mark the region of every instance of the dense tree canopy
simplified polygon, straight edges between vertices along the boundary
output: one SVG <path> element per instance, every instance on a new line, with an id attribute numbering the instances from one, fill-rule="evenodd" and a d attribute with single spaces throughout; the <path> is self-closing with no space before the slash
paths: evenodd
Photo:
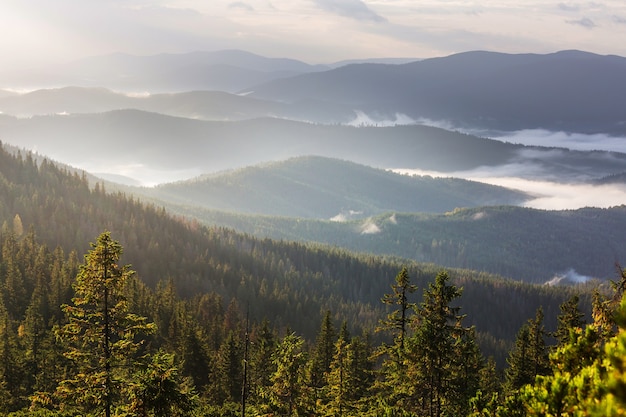
<path id="1" fill-rule="evenodd" d="M 612 292 L 598 286 L 589 325 L 582 316 L 591 304 L 591 286 L 558 288 L 538 287 L 461 270 L 443 272 L 436 267 L 348 253 L 329 248 L 259 239 L 170 217 L 166 212 L 117 194 L 107 194 L 101 185 L 91 190 L 85 178 L 60 169 L 51 163 L 0 152 L 0 347 L 0 413 L 18 415 L 100 415 L 175 415 L 236 415 L 245 401 L 247 416 L 280 413 L 294 415 L 531 415 L 550 410 L 586 410 L 600 415 L 623 414 L 625 308 L 619 306 L 623 296 L 624 272 Z M 241 305 L 249 306 L 252 319 L 248 330 L 244 324 Z M 122 253 L 138 273 L 121 264 Z M 371 334 L 381 319 L 383 332 Z M 85 243 L 98 236 L 90 249 Z M 416 287 L 424 289 L 421 296 L 414 293 Z M 249 372 L 244 377 L 244 358 Z M 81 264 L 78 254 L 87 253 Z M 510 366 L 502 359 L 508 354 Z"/>

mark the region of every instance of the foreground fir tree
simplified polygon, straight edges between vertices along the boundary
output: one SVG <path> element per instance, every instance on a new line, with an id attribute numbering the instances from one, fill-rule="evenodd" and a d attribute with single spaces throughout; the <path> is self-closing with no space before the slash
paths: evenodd
<path id="1" fill-rule="evenodd" d="M 466 415 L 470 397 L 473 397 L 478 386 L 478 376 L 482 360 L 474 339 L 474 330 L 462 326 L 463 316 L 459 314 L 460 308 L 452 304 L 461 295 L 461 290 L 448 282 L 450 278 L 446 272 L 440 272 L 425 292 L 414 323 L 414 333 L 407 343 L 406 363 L 407 375 L 405 392 L 407 393 L 406 408 L 413 410 L 419 415 L 434 417 L 446 415 Z"/>
<path id="2" fill-rule="evenodd" d="M 125 285 L 133 274 L 129 266 L 117 266 L 122 252 L 122 246 L 116 241 L 112 240 L 109 232 L 104 232 L 98 238 L 91 251 L 86 254 L 84 263 L 80 268 L 74 287 L 75 295 L 71 304 L 62 307 L 68 318 L 68 323 L 59 329 L 57 336 L 67 344 L 65 356 L 71 361 L 74 374 L 59 384 L 56 393 L 62 404 L 75 404 L 87 414 L 103 414 L 108 417 L 120 406 L 126 403 L 125 398 L 133 370 L 138 368 L 138 353 L 142 344 L 143 336 L 153 333 L 157 327 L 146 319 L 130 312 L 124 294 Z"/>
<path id="3" fill-rule="evenodd" d="M 409 295 L 413 293 L 417 290 L 417 286 L 411 284 L 407 268 L 403 267 L 397 275 L 395 279 L 396 283 L 391 286 L 393 293 L 385 294 L 382 300 L 383 303 L 394 308 L 380 324 L 378 330 L 385 330 L 394 332 L 395 348 L 401 353 L 404 349 L 404 344 L 407 331 L 411 318 L 411 313 L 415 307 L 415 304 L 409 301 Z"/>
<path id="4" fill-rule="evenodd" d="M 304 347 L 304 339 L 290 332 L 281 340 L 274 354 L 273 360 L 276 370 L 271 378 L 271 383 L 267 395 L 271 412 L 268 414 L 273 414 L 285 416 L 305 416 L 312 415 L 311 393 L 307 385 L 305 368 L 308 359 Z"/>
<path id="5" fill-rule="evenodd" d="M 411 279 L 406 267 L 403 267 L 395 278 L 395 284 L 391 285 L 392 292 L 384 295 L 381 301 L 391 309 L 388 315 L 380 321 L 376 332 L 390 332 L 393 337 L 393 343 L 389 344 L 384 343 L 376 349 L 375 357 L 383 357 L 380 373 L 381 377 L 374 382 L 374 387 L 378 403 L 377 408 L 388 410 L 393 409 L 409 395 L 404 391 L 407 373 L 405 361 L 406 347 L 406 339 L 409 326 L 415 315 L 416 304 L 409 300 L 409 296 L 417 290 L 417 286 L 411 283 Z"/>
<path id="6" fill-rule="evenodd" d="M 327 375 L 330 370 L 330 366 L 335 353 L 336 333 L 332 318 L 331 312 L 327 309 L 322 321 L 310 362 L 310 385 L 318 390 L 326 386 L 327 382 Z"/>
<path id="7" fill-rule="evenodd" d="M 506 371 L 506 386 L 510 393 L 527 384 L 532 383 L 537 375 L 545 375 L 550 372 L 549 359 L 549 351 L 545 341 L 547 334 L 543 322 L 544 318 L 543 311 L 541 308 L 537 310 L 535 318 L 530 320 L 522 327 L 518 333 L 514 347 L 507 360 L 509 366 Z"/>

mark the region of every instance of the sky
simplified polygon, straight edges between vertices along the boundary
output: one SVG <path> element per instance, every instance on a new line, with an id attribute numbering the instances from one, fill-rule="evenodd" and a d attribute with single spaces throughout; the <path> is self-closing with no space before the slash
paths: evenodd
<path id="1" fill-rule="evenodd" d="M 0 52 L 3 58 L 3 70 L 20 69 L 67 62 L 84 57 L 119 52 L 140 55 L 164 53 L 181 53 L 203 50 L 242 49 L 269 57 L 290 57 L 310 63 L 330 63 L 346 59 L 390 57 L 428 58 L 472 50 L 485 50 L 514 53 L 547 53 L 565 49 L 576 49 L 603 54 L 626 55 L 626 2 L 622 0 L 581 1 L 505 0 L 254 0 L 3 0 L 0 4 Z"/>

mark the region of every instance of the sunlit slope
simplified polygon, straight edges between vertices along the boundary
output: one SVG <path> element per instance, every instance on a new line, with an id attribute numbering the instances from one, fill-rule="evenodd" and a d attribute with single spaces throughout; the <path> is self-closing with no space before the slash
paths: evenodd
<path id="1" fill-rule="evenodd" d="M 401 175 L 341 160 L 310 156 L 290 159 L 286 161 L 254 166 L 177 183 L 161 185 L 145 192 L 157 198 L 180 204 L 220 210 L 282 216 L 329 219 L 360 218 L 387 211 L 414 212 L 444 212 L 460 207 L 470 207 L 499 204 L 520 204 L 530 197 L 522 193 L 499 187 L 459 179 Z"/>
<path id="2" fill-rule="evenodd" d="M 3 233 L 20 230 L 20 238 L 32 231 L 53 250 L 58 248 L 68 254 L 75 249 L 77 262 L 97 235 L 108 229 L 124 247 L 123 264 L 130 263 L 140 279 L 152 287 L 171 280 L 181 296 L 190 297 L 213 294 L 226 305 L 234 298 L 241 305 L 249 305 L 251 317 L 268 318 L 276 327 L 293 329 L 313 339 L 319 324 L 311 317 L 319 317 L 320 312 L 330 309 L 339 317 L 368 328 L 374 327 L 383 313 L 380 298 L 386 293 L 402 265 L 408 265 L 413 281 L 423 290 L 442 267 L 432 265 L 354 254 L 336 248 L 304 245 L 290 242 L 257 238 L 218 227 L 206 228 L 193 221 L 183 221 L 174 218 L 157 206 L 146 205 L 121 193 L 106 194 L 101 187 L 90 189 L 84 176 L 69 173 L 48 161 L 35 164 L 31 157 L 15 158 L 0 148 L 0 222 L 3 226 Z M 464 287 L 463 311 L 468 314 L 468 322 L 479 326 L 485 334 L 511 341 L 520 325 L 531 316 L 539 305 L 543 305 L 547 317 L 556 317 L 559 304 L 571 294 L 569 290 L 538 287 L 502 280 L 487 274 L 468 271 L 450 271 L 455 282 Z M 520 300 L 518 304 L 511 304 L 510 299 Z"/>

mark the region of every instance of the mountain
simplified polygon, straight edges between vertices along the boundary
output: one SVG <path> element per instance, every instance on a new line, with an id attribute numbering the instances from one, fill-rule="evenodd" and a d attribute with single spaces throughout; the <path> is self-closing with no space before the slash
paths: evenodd
<path id="1" fill-rule="evenodd" d="M 597 278 L 604 280 L 616 278 L 616 263 L 626 264 L 626 251 L 621 243 L 620 233 L 626 226 L 626 207 L 622 206 L 606 209 L 590 208 L 560 211 L 549 211 L 518 207 L 502 206 L 461 209 L 442 214 L 390 212 L 362 219 L 354 219 L 341 222 L 266 216 L 257 216 L 204 209 L 198 206 L 174 204 L 160 199 L 157 203 L 166 205 L 171 212 L 212 225 L 231 228 L 257 237 L 327 244 L 355 251 L 396 257 L 441 265 L 451 268 L 464 268 L 483 271 L 538 284 L 544 284 L 571 271 L 583 277 L 582 281 Z"/>
<path id="2" fill-rule="evenodd" d="M 267 317 L 277 329 L 290 328 L 312 339 L 318 329 L 316 319 L 322 311 L 332 310 L 340 322 L 345 319 L 356 328 L 372 329 L 384 312 L 380 300 L 403 265 L 408 267 L 414 283 L 424 289 L 442 267 L 429 264 L 419 264 L 412 261 L 354 254 L 336 248 L 257 238 L 220 227 L 205 227 L 195 221 L 185 221 L 173 217 L 159 206 L 142 203 L 121 193 L 107 193 L 100 184 L 90 189 L 85 175 L 68 172 L 44 158 L 37 164 L 30 153 L 14 156 L 0 147 L 0 223 L 3 237 L 12 231 L 20 239 L 34 239 L 33 233 L 55 253 L 68 254 L 76 269 L 79 255 L 90 249 L 89 243 L 105 229 L 124 247 L 123 264 L 130 263 L 141 281 L 153 289 L 169 281 L 181 297 L 190 300 L 217 300 L 217 309 L 223 312 L 230 301 L 249 306 L 251 318 L 257 321 Z M 557 317 L 559 305 L 575 291 L 566 288 L 550 288 L 505 280 L 489 274 L 464 270 L 449 270 L 453 280 L 464 288 L 463 310 L 470 324 L 475 324 L 489 337 L 491 349 L 502 355 L 502 348 L 513 340 L 517 329 L 542 305 L 547 317 Z M 12 303 L 25 309 L 30 295 L 25 289 Z M 32 281 L 32 273 L 17 274 Z"/>
<path id="3" fill-rule="evenodd" d="M 15 87 L 24 86 L 28 87 L 37 86 L 52 87 L 74 85 L 88 87 L 105 87 L 117 90 L 136 92 L 140 91 L 163 92 L 202 90 L 237 91 L 251 84 L 263 83 L 275 79 L 313 71 L 325 70 L 329 67 L 311 65 L 295 60 L 283 58 L 269 58 L 238 50 L 224 50 L 211 52 L 202 51 L 182 54 L 164 54 L 145 56 L 140 56 L 117 53 L 109 55 L 91 57 L 66 64 L 58 68 L 47 68 L 45 72 L 36 70 L 11 76 L 5 74 L 4 81 Z"/>
<path id="4" fill-rule="evenodd" d="M 143 191 L 153 197 L 179 204 L 218 210 L 279 216 L 329 219 L 358 218 L 387 211 L 414 212 L 444 212 L 460 207 L 470 207 L 500 204 L 520 204 L 530 197 L 523 193 L 475 182 L 451 178 L 411 177 L 340 160 L 309 156 L 221 173 L 172 184 L 165 184 Z"/>
<path id="5" fill-rule="evenodd" d="M 102 88 L 71 87 L 44 89 L 20 94 L 7 92 L 5 95 L 0 92 L 0 110 L 3 114 L 21 117 L 31 117 L 37 115 L 98 113 L 126 109 L 132 109 L 172 116 L 206 120 L 241 120 L 265 117 L 275 117 L 316 121 L 340 120 L 344 118 L 353 119 L 357 116 L 352 109 L 336 105 L 328 105 L 321 109 L 317 109 L 310 103 L 303 103 L 292 105 L 218 91 L 193 91 L 177 93 L 151 94 L 126 94 Z"/>
<path id="6" fill-rule="evenodd" d="M 577 51 L 563 51 L 546 55 L 528 54 L 509 54 L 475 51 L 438 58 L 427 59 L 400 65 L 366 64 L 345 66 L 328 71 L 305 74 L 254 86 L 245 90 L 255 97 L 294 103 L 307 100 L 341 103 L 363 111 L 380 120 L 393 119 L 396 114 L 405 114 L 414 119 L 444 120 L 457 126 L 507 131 L 538 128 L 576 132 L 624 134 L 624 115 L 622 110 L 626 105 L 626 58 L 615 56 L 603 56 Z"/>
<path id="7" fill-rule="evenodd" d="M 7 143 L 28 149 L 33 149 L 56 160 L 76 166 L 97 166 L 96 171 L 116 173 L 123 167 L 141 167 L 150 170 L 175 174 L 179 171 L 202 173 L 210 173 L 298 156 L 317 155 L 346 160 L 379 168 L 409 168 L 452 173 L 477 169 L 497 170 L 501 174 L 512 171 L 521 177 L 568 182 L 591 179 L 626 171 L 626 155 L 607 152 L 585 152 L 551 148 L 529 147 L 496 141 L 427 126 L 361 127 L 321 125 L 276 119 L 261 119 L 227 122 L 204 121 L 179 118 L 134 110 L 121 110 L 98 114 L 52 115 L 23 118 L 0 115 L 0 138 Z"/>

